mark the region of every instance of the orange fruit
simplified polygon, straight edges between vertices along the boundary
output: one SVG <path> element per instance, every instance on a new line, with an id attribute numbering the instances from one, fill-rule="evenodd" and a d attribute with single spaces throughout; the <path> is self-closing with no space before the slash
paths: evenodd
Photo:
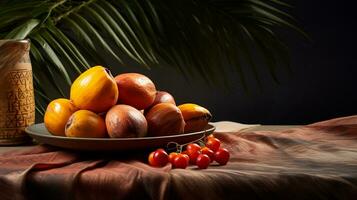
<path id="1" fill-rule="evenodd" d="M 156 95 L 156 89 L 154 83 L 147 77 L 141 74 L 135 73 L 126 73 L 116 76 L 115 78 L 120 94 L 118 102 L 122 104 L 126 104 L 134 107 L 139 110 L 147 108 L 154 102 Z"/>
<path id="2" fill-rule="evenodd" d="M 72 114 L 72 115 L 67 122 L 65 132 L 66 136 L 71 137 L 98 138 L 107 137 L 105 122 L 103 118 L 97 114 L 93 112 L 86 110 L 79 110 Z"/>
<path id="3" fill-rule="evenodd" d="M 68 120 L 73 113 L 78 110 L 73 104 L 70 100 L 62 98 L 58 99 L 56 99 L 50 102 L 47 107 L 44 117 L 44 120 L 45 126 L 50 133 L 57 136 L 65 136 L 65 126 Z"/>
<path id="4" fill-rule="evenodd" d="M 76 107 L 83 110 L 89 110 L 97 113 L 106 111 L 110 109 L 114 105 L 115 105 L 118 99 L 119 92 L 115 81 L 109 70 L 101 66 L 96 66 L 87 70 L 80 75 L 73 83 L 71 87 L 70 94 L 70 98 L 73 102 Z"/>
<path id="5" fill-rule="evenodd" d="M 188 103 L 180 105 L 178 107 L 181 111 L 186 124 L 185 127 L 185 133 L 192 132 L 200 131 L 204 129 L 205 128 L 212 117 L 211 113 L 205 108 L 196 104 Z"/>

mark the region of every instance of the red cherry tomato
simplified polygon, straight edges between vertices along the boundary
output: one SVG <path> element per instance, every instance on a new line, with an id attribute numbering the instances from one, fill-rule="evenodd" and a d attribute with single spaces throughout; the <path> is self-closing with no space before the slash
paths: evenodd
<path id="1" fill-rule="evenodd" d="M 174 152 L 173 152 L 169 154 L 169 161 L 172 165 L 174 161 L 174 158 L 180 153 Z"/>
<path id="2" fill-rule="evenodd" d="M 151 153 L 150 154 L 148 159 L 151 166 L 160 167 L 164 166 L 169 162 L 169 158 L 167 153 L 163 149 L 159 149 Z"/>
<path id="3" fill-rule="evenodd" d="M 211 161 L 210 157 L 208 155 L 204 154 L 201 154 L 197 157 L 196 164 L 200 169 L 206 169 L 209 165 Z"/>
<path id="4" fill-rule="evenodd" d="M 215 152 L 215 161 L 221 165 L 226 165 L 230 157 L 230 154 L 228 150 L 224 148 L 220 148 L 219 150 Z"/>
<path id="5" fill-rule="evenodd" d="M 183 156 L 187 161 L 188 163 L 190 160 L 190 159 L 188 155 L 186 154 L 182 154 Z"/>
<path id="6" fill-rule="evenodd" d="M 195 164 L 196 162 L 197 157 L 201 154 L 200 149 L 201 151 L 201 147 L 197 144 L 195 143 L 191 143 L 189 144 L 188 144 L 186 148 L 187 154 L 188 155 L 190 159 L 189 159 L 191 164 Z"/>
<path id="7" fill-rule="evenodd" d="M 191 164 L 196 164 L 196 160 L 197 158 L 201 153 L 201 151 L 190 151 L 189 153 L 188 151 L 189 160 Z"/>
<path id="8" fill-rule="evenodd" d="M 183 154 L 188 155 L 188 154 L 187 150 L 183 151 L 180 153 Z"/>
<path id="9" fill-rule="evenodd" d="M 159 165 L 160 166 L 164 166 L 169 162 L 169 158 L 168 155 L 164 149 L 159 149 L 157 150 L 156 150 L 153 156 L 154 160 L 156 160 L 156 161 Z"/>
<path id="10" fill-rule="evenodd" d="M 198 151 L 202 148 L 197 144 L 195 143 L 191 143 L 186 146 L 186 150 L 187 152 L 194 151 Z"/>
<path id="11" fill-rule="evenodd" d="M 211 134 L 207 136 L 207 139 L 211 138 L 215 138 L 213 134 Z"/>
<path id="12" fill-rule="evenodd" d="M 214 159 L 214 152 L 210 149 L 208 147 L 204 147 L 201 149 L 201 153 L 204 154 L 208 155 L 211 161 L 212 163 Z"/>
<path id="13" fill-rule="evenodd" d="M 158 165 L 153 158 L 153 156 L 155 152 L 156 151 L 152 152 L 149 154 L 148 161 L 149 165 L 157 167 L 155 166 L 159 166 Z"/>
<path id="14" fill-rule="evenodd" d="M 221 143 L 220 140 L 219 140 L 216 138 L 209 138 L 206 143 L 206 147 L 207 147 L 213 151 L 216 152 L 219 148 Z"/>
<path id="15" fill-rule="evenodd" d="M 173 164 L 174 168 L 179 168 L 184 169 L 188 166 L 189 162 L 187 158 L 184 154 L 178 154 L 174 159 L 174 160 Z"/>

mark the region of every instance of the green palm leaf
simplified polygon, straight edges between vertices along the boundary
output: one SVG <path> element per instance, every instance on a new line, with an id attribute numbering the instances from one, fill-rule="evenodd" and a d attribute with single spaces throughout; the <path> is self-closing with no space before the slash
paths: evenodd
<path id="1" fill-rule="evenodd" d="M 9 33 L 5 37 L 5 38 L 14 39 L 22 39 L 26 37 L 34 28 L 40 24 L 40 20 L 36 19 L 29 19 L 29 20 L 14 29 Z"/>
<path id="2" fill-rule="evenodd" d="M 252 71 L 256 81 L 262 89 L 260 78 L 263 74 L 258 74 L 258 64 L 257 59 L 263 59 L 270 76 L 279 84 L 278 72 L 280 65 L 289 69 L 289 53 L 285 44 L 275 31 L 278 26 L 295 31 L 307 36 L 297 25 L 296 21 L 286 10 L 292 7 L 281 0 L 208 0 L 185 0 L 175 1 L 153 0 L 142 1 L 136 0 L 85 0 L 81 1 L 59 0 L 38 0 L 26 1 L 14 0 L 0 2 L 0 37 L 5 38 L 11 38 L 15 39 L 30 38 L 32 42 L 31 57 L 34 70 L 34 77 L 37 111 L 42 114 L 48 102 L 63 95 L 68 95 L 70 85 L 74 78 L 92 65 L 97 64 L 107 65 L 107 59 L 116 60 L 119 66 L 124 65 L 127 59 L 148 68 L 160 65 L 168 65 L 175 68 L 187 78 L 192 77 L 202 77 L 210 84 L 222 84 L 229 87 L 229 83 L 225 77 L 230 71 L 235 70 L 241 82 L 242 88 L 248 91 L 250 87 L 246 78 L 247 69 Z M 228 63 L 232 69 L 222 68 Z"/>

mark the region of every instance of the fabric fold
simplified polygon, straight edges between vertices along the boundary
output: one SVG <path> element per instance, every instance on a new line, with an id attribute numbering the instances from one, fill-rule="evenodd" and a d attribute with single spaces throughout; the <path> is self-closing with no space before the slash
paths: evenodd
<path id="1" fill-rule="evenodd" d="M 200 170 L 195 166 L 191 165 L 188 169 L 172 169 L 171 163 L 161 168 L 155 168 L 145 164 L 149 152 L 113 152 L 109 153 L 91 152 L 74 152 L 46 146 L 38 146 L 26 151 L 13 151 L 0 155 L 0 199 L 141 199 L 274 199 L 355 199 L 357 195 L 357 141 L 355 137 L 357 133 L 357 115 L 330 120 L 296 128 L 276 131 L 242 131 L 225 133 L 223 132 L 215 133 L 215 137 L 221 140 L 223 146 L 231 152 L 231 158 L 227 165 L 223 166 L 213 163 L 205 170 Z"/>

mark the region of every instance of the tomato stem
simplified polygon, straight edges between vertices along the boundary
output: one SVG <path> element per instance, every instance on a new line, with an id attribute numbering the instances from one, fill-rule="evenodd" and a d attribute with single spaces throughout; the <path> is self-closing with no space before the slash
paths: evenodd
<path id="1" fill-rule="evenodd" d="M 204 140 L 206 137 L 206 131 L 205 131 L 202 137 L 199 138 L 199 139 L 188 142 L 189 143 L 180 144 L 176 142 L 171 142 L 167 143 L 166 148 L 169 152 L 171 149 L 176 151 L 173 152 L 181 153 L 183 149 L 183 147 L 184 147 L 191 143 L 195 143 L 197 142 L 202 144 L 203 142 L 204 144 Z M 170 147 L 171 144 L 172 146 L 172 144 L 176 145 L 174 147 Z M 202 146 L 201 144 L 200 146 Z"/>

